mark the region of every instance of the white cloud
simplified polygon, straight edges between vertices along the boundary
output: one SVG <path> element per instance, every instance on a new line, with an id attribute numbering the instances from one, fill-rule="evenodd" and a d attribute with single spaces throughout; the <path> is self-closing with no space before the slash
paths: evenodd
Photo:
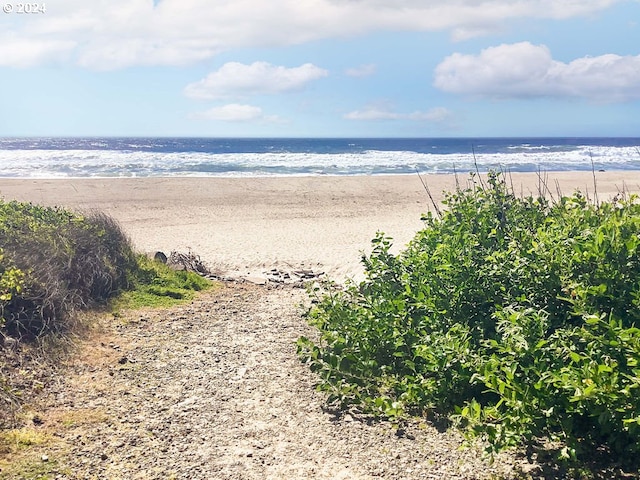
<path id="1" fill-rule="evenodd" d="M 141 65 L 184 65 L 200 61 L 234 48 L 294 45 L 314 40 L 358 35 L 374 31 L 450 31 L 455 39 L 502 30 L 511 20 L 527 18 L 564 18 L 598 12 L 624 0 L 449 0 L 282 0 L 236 0 L 232 2 L 211 2 L 207 0 L 163 0 L 156 5 L 151 0 L 59 0 L 48 6 L 47 14 L 26 17 L 18 15 L 3 15 L 1 41 L 10 36 L 14 39 L 14 52 L 9 59 L 3 58 L 3 65 L 24 66 L 26 57 L 46 64 L 48 56 L 35 56 L 31 53 L 34 44 L 52 43 L 65 46 L 66 60 L 91 69 L 110 69 Z"/>
<path id="2" fill-rule="evenodd" d="M 523 42 L 514 44 L 506 44 L 485 49 L 478 55 L 467 55 L 456 53 L 444 59 L 435 69 L 434 86 L 446 92 L 483 97 L 501 98 L 564 97 L 581 97 L 600 102 L 613 102 L 640 99 L 640 56 L 622 56 L 611 54 L 594 57 L 584 57 L 565 63 L 554 60 L 547 46 Z"/>
<path id="3" fill-rule="evenodd" d="M 450 122 L 454 119 L 454 115 L 449 109 L 442 107 L 435 107 L 425 112 L 424 116 L 424 120 L 431 122 L 438 123 L 446 123 Z"/>
<path id="4" fill-rule="evenodd" d="M 26 68 L 38 65 L 42 63 L 55 63 L 64 61 L 75 46 L 72 41 L 46 41 L 37 39 L 12 38 L 8 35 L 0 36 L 0 66 L 9 66 L 19 68 Z"/>
<path id="5" fill-rule="evenodd" d="M 251 122 L 260 121 L 272 123 L 281 121 L 277 116 L 266 116 L 261 108 L 256 106 L 239 104 L 229 104 L 221 106 L 214 107 L 202 112 L 197 113 L 192 115 L 192 118 L 206 120 L 213 120 L 229 122 Z"/>
<path id="6" fill-rule="evenodd" d="M 375 74 L 377 68 L 375 64 L 365 64 L 359 66 L 347 69 L 345 72 L 346 75 L 352 77 L 366 77 Z"/>
<path id="7" fill-rule="evenodd" d="M 367 121 L 388 120 L 397 120 L 401 118 L 401 114 L 378 108 L 374 107 L 369 107 L 362 110 L 358 110 L 350 112 L 344 115 L 344 118 L 350 120 L 363 120 Z"/>
<path id="8" fill-rule="evenodd" d="M 453 114 L 447 109 L 443 107 L 435 107 L 425 112 L 421 111 L 416 111 L 409 113 L 400 113 L 384 107 L 371 106 L 362 110 L 358 110 L 350 112 L 344 115 L 344 118 L 349 120 L 368 121 L 390 120 L 395 121 L 399 120 L 422 121 L 437 123 L 449 123 L 453 118 Z"/>
<path id="9" fill-rule="evenodd" d="M 286 68 L 282 66 L 275 66 L 265 62 L 255 62 L 250 65 L 233 62 L 225 64 L 217 71 L 211 73 L 202 80 L 187 85 L 184 90 L 185 95 L 191 98 L 209 100 L 233 97 L 243 97 L 253 95 L 283 93 L 302 90 L 309 82 L 329 75 L 327 71 L 309 63 L 293 68 Z"/>

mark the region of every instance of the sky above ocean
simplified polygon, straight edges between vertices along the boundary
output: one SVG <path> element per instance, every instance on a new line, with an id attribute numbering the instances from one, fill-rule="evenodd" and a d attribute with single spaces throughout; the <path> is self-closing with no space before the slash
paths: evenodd
<path id="1" fill-rule="evenodd" d="M 0 136 L 356 137 L 638 136 L 640 129 L 640 1 L 636 0 L 348 0 L 239 0 L 235 1 L 181 0 L 120 0 L 98 1 L 63 0 L 29 3 L 0 0 Z"/>

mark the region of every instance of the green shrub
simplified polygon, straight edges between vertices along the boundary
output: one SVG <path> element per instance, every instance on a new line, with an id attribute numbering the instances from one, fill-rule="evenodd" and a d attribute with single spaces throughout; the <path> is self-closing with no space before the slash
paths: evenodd
<path id="1" fill-rule="evenodd" d="M 475 183 L 470 188 L 445 195 L 445 210 L 439 217 L 429 214 L 424 217 L 425 227 L 399 255 L 390 254 L 391 241 L 380 233 L 373 241 L 373 254 L 363 258 L 366 279 L 343 290 L 320 290 L 317 303 L 308 313 L 308 320 L 320 330 L 320 341 L 299 338 L 299 354 L 319 375 L 319 389 L 328 392 L 328 402 L 396 419 L 408 414 L 432 414 L 459 422 L 469 435 L 487 437 L 493 450 L 535 442 L 545 437 L 565 443 L 564 455 L 576 457 L 604 446 L 619 455 L 640 450 L 640 405 L 637 389 L 640 383 L 640 334 L 636 327 L 640 318 L 640 206 L 634 198 L 593 205 L 579 193 L 551 202 L 543 198 L 516 198 L 499 174 L 491 173 L 487 185 Z"/>
<path id="2" fill-rule="evenodd" d="M 0 299 L 5 327 L 10 333 L 37 335 L 43 332 L 64 330 L 76 310 L 102 303 L 119 291 L 127 286 L 127 272 L 136 268 L 136 262 L 130 242 L 114 220 L 100 212 L 81 215 L 57 208 L 48 208 L 27 203 L 11 202 L 0 202 L 0 245 L 5 253 L 0 261 L 3 284 L 20 282 L 11 291 L 0 285 L 4 298 Z"/>
<path id="3" fill-rule="evenodd" d="M 108 300 L 119 294 L 116 307 L 165 306 L 193 297 L 195 292 L 210 287 L 212 283 L 194 272 L 177 270 L 134 253 L 131 243 L 115 220 L 99 211 L 82 215 L 62 209 L 44 207 L 26 203 L 0 201 L 0 307 L 0 327 L 10 334 L 38 336 L 42 333 L 67 330 L 77 310 L 105 304 Z M 200 269 L 204 268 L 198 257 L 191 254 L 179 257 L 196 262 Z"/>

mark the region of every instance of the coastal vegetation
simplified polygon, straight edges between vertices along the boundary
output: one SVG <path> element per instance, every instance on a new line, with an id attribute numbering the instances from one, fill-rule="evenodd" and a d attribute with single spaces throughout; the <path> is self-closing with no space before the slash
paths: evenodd
<path id="1" fill-rule="evenodd" d="M 5 414 L 23 396 L 22 387 L 7 379 L 12 368 L 5 360 L 12 354 L 12 363 L 23 368 L 30 354 L 19 355 L 17 346 L 39 345 L 40 352 L 54 345 L 52 338 L 63 339 L 73 333 L 81 323 L 79 312 L 89 309 L 111 307 L 115 314 L 122 308 L 149 306 L 164 306 L 192 298 L 195 292 L 209 287 L 212 283 L 194 272 L 174 269 L 135 252 L 130 241 L 114 219 L 101 212 L 77 213 L 59 208 L 49 208 L 28 203 L 0 201 L 0 408 Z M 25 385 L 35 382 L 19 381 Z M 40 376 L 36 371 L 32 376 L 36 378 Z"/>
<path id="2" fill-rule="evenodd" d="M 572 196 L 552 195 L 543 181 L 538 196 L 517 196 L 503 174 L 491 172 L 486 180 L 473 174 L 467 186 L 445 195 L 444 208 L 424 215 L 424 226 L 402 252 L 391 253 L 392 241 L 380 232 L 373 241 L 373 253 L 363 257 L 366 277 L 361 283 L 352 282 L 342 289 L 329 285 L 315 287 L 316 299 L 306 318 L 319 330 L 318 339 L 299 338 L 298 353 L 318 375 L 318 388 L 327 393 L 328 405 L 388 418 L 400 423 L 412 415 L 459 426 L 470 440 L 484 439 L 490 454 L 512 447 L 556 452 L 561 459 L 579 461 L 605 457 L 614 463 L 636 458 L 640 448 L 640 207 L 637 197 L 622 193 L 609 202 L 597 202 L 576 191 Z"/>

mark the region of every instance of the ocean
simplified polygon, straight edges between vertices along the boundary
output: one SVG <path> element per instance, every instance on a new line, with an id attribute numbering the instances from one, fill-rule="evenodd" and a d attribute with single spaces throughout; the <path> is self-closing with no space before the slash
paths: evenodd
<path id="1" fill-rule="evenodd" d="M 147 138 L 84 137 L 80 138 L 0 138 L 0 178 L 164 177 L 249 176 L 363 175 L 427 173 L 465 173 L 477 170 L 484 172 L 495 168 L 513 172 L 596 170 L 640 170 L 640 138 L 343 138 Z"/>

